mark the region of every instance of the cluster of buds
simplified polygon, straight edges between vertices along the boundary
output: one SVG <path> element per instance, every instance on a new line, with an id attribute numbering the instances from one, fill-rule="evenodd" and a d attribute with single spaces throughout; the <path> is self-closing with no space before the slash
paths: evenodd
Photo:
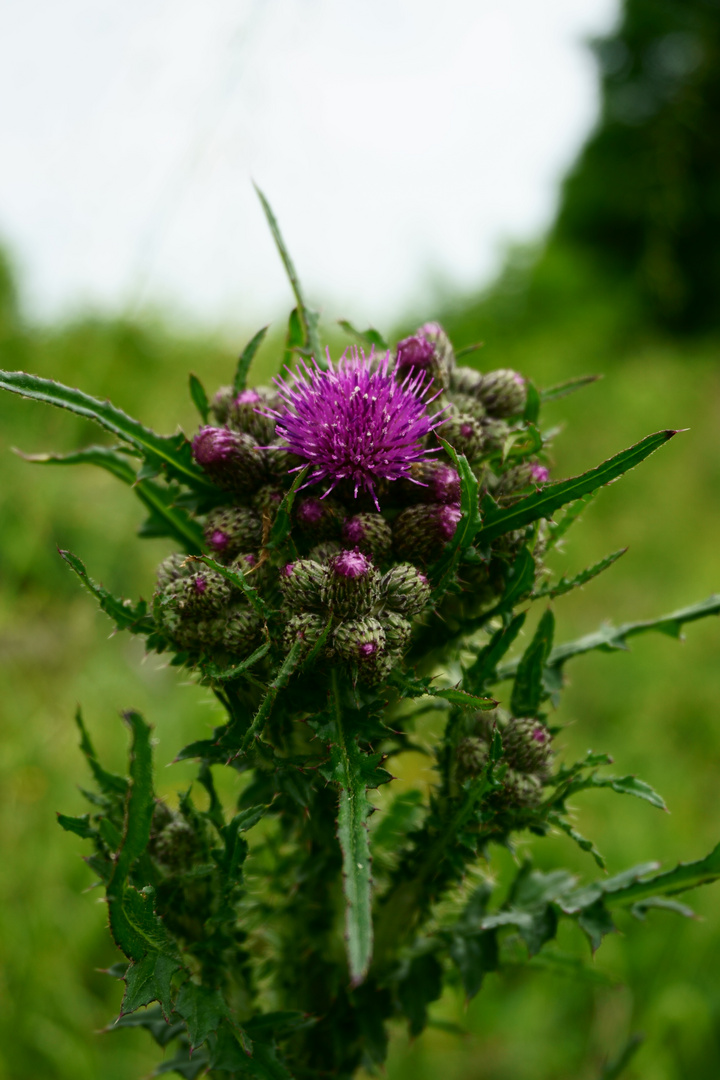
<path id="1" fill-rule="evenodd" d="M 496 713 L 494 717 L 502 742 L 502 756 L 498 765 L 506 765 L 501 782 L 501 788 L 494 796 L 499 809 L 536 807 L 541 802 L 543 786 L 549 778 L 553 759 L 551 733 L 542 720 L 535 718 L 502 717 Z M 455 773 L 458 782 L 462 783 L 480 774 L 487 764 L 494 730 L 488 715 L 480 713 L 474 719 L 472 732 L 460 740 L 456 748 Z"/>
<path id="2" fill-rule="evenodd" d="M 448 336 L 438 323 L 426 323 L 384 356 L 365 357 L 356 350 L 326 370 L 301 362 L 297 374 L 275 380 L 275 386 L 240 390 L 222 386 L 211 402 L 212 422 L 200 428 L 191 445 L 195 461 L 224 494 L 202 520 L 206 551 L 217 563 L 249 573 L 268 611 L 280 609 L 264 630 L 285 651 L 299 638 L 311 648 L 323 633 L 323 654 L 375 681 L 398 662 L 411 637 L 411 622 L 428 606 L 431 589 L 427 579 L 462 517 L 460 476 L 438 441 L 438 436 L 466 456 L 484 490 L 505 501 L 548 479 L 546 468 L 536 460 L 506 454 L 506 444 L 522 430 L 527 384 L 515 371 L 480 372 L 458 365 Z M 258 644 L 264 623 L 242 593 L 220 573 L 173 555 L 160 566 L 154 608 L 161 633 L 179 650 L 235 660 Z M 460 598 L 445 597 L 439 615 L 453 614 L 452 604 L 470 604 L 480 611 L 502 591 L 506 569 L 525 537 L 499 537 L 486 563 L 463 567 Z M 288 549 L 267 548 L 273 522 L 298 468 L 310 467 L 292 506 Z"/>
<path id="3" fill-rule="evenodd" d="M 422 612 L 430 599 L 430 587 L 426 577 L 412 564 L 397 564 L 382 575 L 369 556 L 356 548 L 335 552 L 322 562 L 308 557 L 288 564 L 281 570 L 281 585 L 286 609 L 291 613 L 285 627 L 284 642 L 287 649 L 297 640 L 303 641 L 310 651 L 325 634 L 324 655 L 340 661 L 353 674 L 370 683 L 380 681 L 399 662 L 412 634 L 411 620 Z"/>

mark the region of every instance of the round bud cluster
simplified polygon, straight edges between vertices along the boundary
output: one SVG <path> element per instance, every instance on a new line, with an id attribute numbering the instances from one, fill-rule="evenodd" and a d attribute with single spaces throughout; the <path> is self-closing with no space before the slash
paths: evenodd
<path id="1" fill-rule="evenodd" d="M 280 572 L 280 582 L 284 600 L 287 606 L 292 612 L 301 613 L 320 610 L 324 603 L 323 593 L 329 574 L 327 566 L 312 559 L 302 559 L 285 565 Z"/>
<path id="2" fill-rule="evenodd" d="M 541 803 L 543 785 L 549 779 L 552 763 L 551 734 L 542 721 L 534 718 L 503 718 L 493 713 L 502 741 L 502 755 L 498 764 L 506 766 L 501 782 L 501 789 L 494 793 L 493 799 L 498 809 L 531 808 Z M 478 775 L 486 766 L 493 734 L 493 726 L 487 717 L 477 713 L 473 732 L 459 741 L 455 751 L 455 777 L 460 784 Z"/>
<path id="3" fill-rule="evenodd" d="M 382 578 L 380 584 L 380 596 L 386 608 L 410 619 L 420 614 L 427 606 L 431 593 L 431 588 L 427 577 L 413 565 L 409 563 L 400 563 L 392 567 Z"/>
<path id="4" fill-rule="evenodd" d="M 379 598 L 380 586 L 380 575 L 369 557 L 359 550 L 344 550 L 330 558 L 326 576 L 322 589 L 322 602 L 330 611 L 339 616 L 358 616 L 371 610 Z"/>

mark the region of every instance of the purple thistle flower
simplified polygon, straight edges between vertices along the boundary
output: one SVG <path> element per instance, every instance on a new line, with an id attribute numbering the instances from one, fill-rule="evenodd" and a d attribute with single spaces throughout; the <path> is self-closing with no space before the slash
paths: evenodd
<path id="1" fill-rule="evenodd" d="M 332 561 L 332 570 L 338 576 L 352 579 L 368 575 L 373 569 L 372 563 L 360 550 L 345 550 L 336 555 Z"/>
<path id="2" fill-rule="evenodd" d="M 545 466 L 533 464 L 530 469 L 532 480 L 536 483 L 545 483 L 549 478 L 549 471 Z"/>
<path id="3" fill-rule="evenodd" d="M 285 441 L 288 450 L 313 467 L 309 482 L 331 481 L 324 497 L 341 481 L 347 480 L 354 489 L 355 498 L 361 488 L 369 492 L 378 508 L 376 485 L 383 480 L 395 481 L 409 476 L 410 466 L 432 452 L 422 447 L 422 440 L 444 421 L 442 413 L 428 414 L 427 405 L 436 395 L 428 399 L 431 382 L 423 372 L 410 371 L 401 381 L 388 372 L 390 353 L 377 363 L 354 347 L 350 355 L 344 354 L 336 366 L 323 371 L 314 362 L 311 368 L 303 361 L 288 383 L 282 377 L 275 380 L 285 411 L 270 410 L 277 421 L 277 435 Z"/>

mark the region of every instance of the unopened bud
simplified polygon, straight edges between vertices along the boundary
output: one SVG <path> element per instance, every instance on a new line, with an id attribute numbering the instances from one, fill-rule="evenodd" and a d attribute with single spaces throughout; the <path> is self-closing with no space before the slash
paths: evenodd
<path id="1" fill-rule="evenodd" d="M 412 370 L 425 372 L 433 379 L 438 390 L 447 387 L 450 381 L 450 374 L 454 364 L 454 354 L 449 339 L 440 325 L 436 323 L 428 323 L 420 327 L 416 334 L 398 342 L 396 353 L 396 370 L 398 378 L 403 378 Z"/>
<path id="2" fill-rule="evenodd" d="M 268 516 L 271 521 L 274 520 L 285 493 L 283 489 L 273 484 L 265 484 L 253 496 L 251 501 L 253 507 L 261 517 Z"/>
<path id="3" fill-rule="evenodd" d="M 494 417 L 503 418 L 515 416 L 521 413 L 525 407 L 527 392 L 525 379 L 517 373 L 509 369 L 500 369 L 495 371 L 484 373 L 482 379 L 475 392 L 485 406 L 489 414 Z"/>
<path id="4" fill-rule="evenodd" d="M 255 645 L 260 635 L 262 624 L 260 616 L 249 606 L 239 605 L 233 608 L 222 622 L 221 633 L 219 644 L 227 651 L 238 656 L 247 655 Z"/>
<path id="5" fill-rule="evenodd" d="M 201 616 L 208 613 L 218 611 L 231 601 L 233 590 L 231 583 L 222 575 L 216 571 L 203 567 L 203 569 L 177 582 L 174 588 L 178 607 L 181 612 L 190 616 Z"/>
<path id="6" fill-rule="evenodd" d="M 510 432 L 510 427 L 504 420 L 487 417 L 479 423 L 481 423 L 484 448 L 485 453 L 501 450 Z"/>
<path id="7" fill-rule="evenodd" d="M 189 576 L 192 571 L 191 565 L 188 563 L 187 556 L 181 553 L 173 553 L 161 562 L 156 571 L 158 590 L 164 590 L 170 583 L 182 578 Z"/>
<path id="8" fill-rule="evenodd" d="M 368 556 L 361 552 L 345 550 L 330 558 L 322 596 L 323 604 L 339 617 L 363 615 L 368 612 L 378 600 L 379 594 L 380 575 Z"/>
<path id="9" fill-rule="evenodd" d="M 452 370 L 450 387 L 451 391 L 460 395 L 467 395 L 472 396 L 476 395 L 483 377 L 482 373 L 471 367 L 458 365 Z"/>
<path id="10" fill-rule="evenodd" d="M 394 612 L 388 611 L 379 616 L 380 621 L 384 631 L 388 649 L 401 653 L 410 640 L 412 629 L 410 622 L 403 616 Z"/>
<path id="11" fill-rule="evenodd" d="M 265 477 L 265 458 L 255 439 L 250 435 L 225 428 L 202 427 L 193 440 L 192 451 L 195 460 L 213 481 L 223 488 L 240 493 L 245 493 L 256 490 L 262 484 Z"/>
<path id="12" fill-rule="evenodd" d="M 448 504 L 421 504 L 404 509 L 395 520 L 393 528 L 393 538 L 395 550 L 401 558 L 418 559 L 427 562 L 434 562 L 440 557 L 443 547 L 454 535 L 462 514 L 460 506 Z"/>
<path id="13" fill-rule="evenodd" d="M 258 513 L 246 507 L 233 507 L 214 510 L 207 517 L 204 532 L 206 543 L 213 553 L 223 559 L 229 559 L 240 553 L 258 548 L 262 539 L 262 521 Z"/>
<path id="14" fill-rule="evenodd" d="M 439 436 L 451 445 L 457 453 L 465 455 L 469 461 L 473 461 L 480 457 L 483 452 L 485 440 L 483 423 L 468 413 L 455 412 L 447 415 L 446 419 L 439 429 Z"/>
<path id="15" fill-rule="evenodd" d="M 292 646 L 299 640 L 306 644 L 308 651 L 316 644 L 322 633 L 326 623 L 322 616 L 308 612 L 301 614 L 293 615 L 288 621 L 283 632 L 283 644 L 285 649 L 289 651 Z"/>
<path id="16" fill-rule="evenodd" d="M 523 773 L 510 768 L 506 772 L 502 780 L 502 791 L 500 795 L 500 802 L 506 805 L 529 809 L 538 806 L 542 800 L 542 781 L 537 775 Z"/>
<path id="17" fill-rule="evenodd" d="M 394 566 L 382 577 L 380 585 L 381 599 L 388 610 L 401 614 L 410 619 L 422 612 L 430 599 L 431 588 L 426 576 L 411 563 L 401 563 Z"/>
<path id="18" fill-rule="evenodd" d="M 313 496 L 297 499 L 294 508 L 294 518 L 299 529 L 309 540 L 318 542 L 322 540 L 335 538 L 339 536 L 344 510 L 338 502 L 332 499 L 321 499 Z"/>
<path id="19" fill-rule="evenodd" d="M 509 469 L 501 475 L 495 490 L 498 495 L 510 495 L 520 491 L 529 486 L 546 482 L 549 475 L 547 468 L 541 465 L 526 462 Z"/>
<path id="20" fill-rule="evenodd" d="M 465 415 L 470 415 L 475 419 L 481 421 L 486 417 L 487 413 L 485 407 L 480 399 L 470 394 L 457 392 L 453 392 L 446 395 L 447 402 L 454 407 L 453 411 Z"/>
<path id="21" fill-rule="evenodd" d="M 324 564 L 328 562 L 332 556 L 340 552 L 342 546 L 337 541 L 331 540 L 327 540 L 320 543 L 311 548 L 308 556 L 313 560 Z"/>
<path id="22" fill-rule="evenodd" d="M 364 512 L 345 519 L 342 528 L 342 538 L 346 547 L 356 548 L 371 555 L 376 563 L 382 562 L 389 553 L 392 543 L 392 530 L 390 525 L 380 513 L 374 512 Z"/>
<path id="23" fill-rule="evenodd" d="M 537 774 L 542 780 L 549 775 L 553 756 L 551 748 L 552 737 L 547 727 L 539 720 L 531 718 L 511 718 L 502 732 L 503 753 L 511 767 L 519 772 Z"/>
<path id="24" fill-rule="evenodd" d="M 415 501 L 446 504 L 450 503 L 459 504 L 461 495 L 461 487 L 459 474 L 453 467 L 442 461 L 427 459 L 410 468 L 410 476 L 424 486 L 413 485 L 416 496 Z"/>
<path id="25" fill-rule="evenodd" d="M 247 433 L 254 437 L 260 445 L 266 445 L 275 439 L 275 420 L 267 411 L 269 404 L 276 399 L 277 395 L 265 388 L 252 389 L 248 388 L 233 397 L 228 408 L 227 422 L 233 429 Z"/>
<path id="26" fill-rule="evenodd" d="M 468 736 L 459 742 L 455 750 L 457 780 L 462 783 L 479 775 L 488 763 L 489 749 L 487 742 L 476 736 Z"/>
<path id="27" fill-rule="evenodd" d="M 175 818 L 169 822 L 161 832 L 152 841 L 152 855 L 170 872 L 186 872 L 196 860 L 202 851 L 202 844 L 192 827 L 185 821 L 179 818 Z"/>
<path id="28" fill-rule="evenodd" d="M 234 395 L 234 390 L 232 386 L 222 386 L 216 393 L 213 398 L 211 405 L 211 411 L 214 418 L 220 426 L 225 425 L 228 419 L 230 409 Z"/>
<path id="29" fill-rule="evenodd" d="M 333 645 L 338 655 L 343 659 L 359 666 L 371 664 L 381 655 L 385 648 L 385 635 L 382 625 L 377 619 L 369 617 L 348 619 L 340 623 L 333 635 Z"/>
<path id="30" fill-rule="evenodd" d="M 327 567 L 311 559 L 300 559 L 283 567 L 280 573 L 280 583 L 284 599 L 290 610 L 300 613 L 318 610 L 322 605 L 322 597 L 329 573 Z"/>
<path id="31" fill-rule="evenodd" d="M 394 668 L 402 662 L 402 651 L 390 649 L 387 645 L 385 651 L 377 653 L 357 668 L 360 681 L 370 685 L 376 685 L 386 680 Z"/>

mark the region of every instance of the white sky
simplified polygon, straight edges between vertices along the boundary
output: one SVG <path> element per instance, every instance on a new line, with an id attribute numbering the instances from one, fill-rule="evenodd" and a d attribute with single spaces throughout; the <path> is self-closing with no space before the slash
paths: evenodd
<path id="1" fill-rule="evenodd" d="M 558 183 L 597 116 L 596 75 L 583 39 L 608 30 L 617 16 L 618 0 L 115 0 L 7 0 L 0 8 L 0 234 L 20 269 L 28 311 L 44 319 L 90 307 L 131 312 L 160 307 L 201 323 L 256 325 L 292 306 L 289 290 L 250 181 L 255 178 L 274 208 L 308 294 L 329 316 L 387 325 L 408 310 L 418 311 L 437 284 L 465 289 L 486 281 L 498 267 L 504 242 L 536 237 L 553 217 Z"/>

